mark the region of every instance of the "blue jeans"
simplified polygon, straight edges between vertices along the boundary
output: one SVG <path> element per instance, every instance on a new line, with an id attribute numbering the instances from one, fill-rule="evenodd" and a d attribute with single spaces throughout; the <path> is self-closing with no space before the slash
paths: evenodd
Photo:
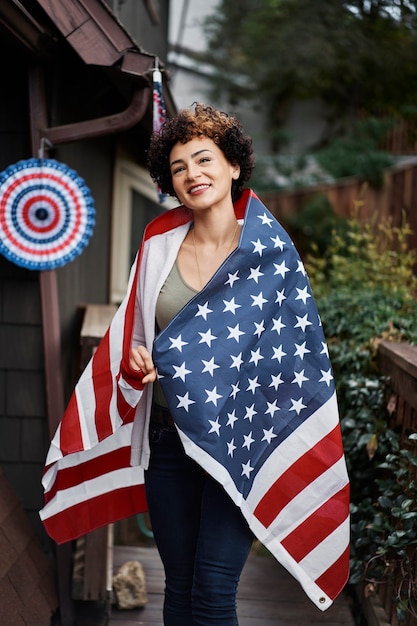
<path id="1" fill-rule="evenodd" d="M 177 433 L 173 428 L 151 423 L 150 432 L 151 457 L 145 480 L 150 519 L 155 539 L 165 570 L 164 626 L 234 626 L 238 625 L 236 611 L 236 593 L 241 572 L 246 561 L 252 544 L 253 536 L 239 509 L 231 500 L 222 487 L 186 455 Z"/>

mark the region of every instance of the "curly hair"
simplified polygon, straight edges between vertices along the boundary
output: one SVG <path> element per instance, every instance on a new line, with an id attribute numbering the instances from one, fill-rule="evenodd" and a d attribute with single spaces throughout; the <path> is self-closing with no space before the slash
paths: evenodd
<path id="1" fill-rule="evenodd" d="M 184 144 L 196 137 L 204 136 L 210 138 L 221 150 L 229 163 L 240 167 L 240 174 L 238 179 L 232 181 L 232 196 L 233 202 L 240 197 L 245 182 L 249 180 L 255 164 L 252 147 L 252 141 L 250 137 L 245 135 L 241 124 L 237 119 L 208 105 L 196 103 L 194 111 L 189 109 L 182 109 L 175 117 L 167 119 L 158 133 L 154 134 L 151 139 L 147 157 L 147 164 L 152 178 L 158 185 L 161 191 L 175 197 L 175 192 L 173 187 L 169 159 L 172 148 L 179 142 Z"/>

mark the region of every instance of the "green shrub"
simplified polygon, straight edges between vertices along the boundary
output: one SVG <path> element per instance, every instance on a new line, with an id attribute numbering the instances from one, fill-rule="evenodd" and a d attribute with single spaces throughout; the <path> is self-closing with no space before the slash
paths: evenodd
<path id="1" fill-rule="evenodd" d="M 314 252 L 308 258 L 306 264 L 328 342 L 336 384 L 345 452 L 351 484 L 351 583 L 365 581 L 370 585 L 380 582 L 393 582 L 398 619 L 402 619 L 407 611 L 415 614 L 417 602 L 417 582 L 415 578 L 417 555 L 417 448 L 416 435 L 412 434 L 408 443 L 400 444 L 399 435 L 387 426 L 391 411 L 389 381 L 380 373 L 377 363 L 377 349 L 381 338 L 417 343 L 417 278 L 413 270 L 416 263 L 416 252 L 409 249 L 407 242 L 410 232 L 408 227 L 393 228 L 389 222 L 361 226 L 357 220 L 350 220 L 345 234 L 335 233 L 324 257 Z M 397 566 L 402 573 L 400 582 L 393 579 Z"/>
<path id="2" fill-rule="evenodd" d="M 334 231 L 340 233 L 344 232 L 346 221 L 335 213 L 333 206 L 325 194 L 319 193 L 307 201 L 300 207 L 298 211 L 289 217 L 285 224 L 296 244 L 297 248 L 302 255 L 311 248 L 311 242 L 314 242 L 316 251 L 321 255 L 325 253 L 331 242 Z"/>
<path id="3" fill-rule="evenodd" d="M 356 123 L 348 136 L 335 138 L 328 146 L 317 152 L 316 157 L 321 166 L 336 179 L 351 176 L 355 176 L 362 180 L 367 182 L 373 187 L 378 189 L 383 186 L 385 168 L 389 167 L 393 162 L 392 157 L 377 147 L 387 132 L 393 125 L 393 121 L 379 120 L 369 118 Z"/>

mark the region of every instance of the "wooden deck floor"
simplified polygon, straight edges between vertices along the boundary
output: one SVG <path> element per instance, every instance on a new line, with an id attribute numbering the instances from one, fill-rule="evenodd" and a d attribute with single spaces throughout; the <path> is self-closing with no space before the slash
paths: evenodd
<path id="1" fill-rule="evenodd" d="M 342 594 L 326 612 L 321 612 L 307 597 L 299 585 L 272 557 L 254 551 L 250 556 L 242 574 L 238 596 L 238 606 L 239 626 L 301 626 L 319 624 L 330 626 L 354 626 L 349 596 Z M 145 570 L 148 598 L 148 604 L 143 609 L 120 610 L 113 606 L 107 626 L 162 626 L 162 611 L 164 579 L 162 565 L 155 547 L 136 547 L 114 546 L 114 564 L 115 570 L 127 560 L 138 560 Z M 92 626 L 107 624 L 102 610 L 95 606 L 86 608 L 85 603 L 77 620 L 77 626 Z"/>

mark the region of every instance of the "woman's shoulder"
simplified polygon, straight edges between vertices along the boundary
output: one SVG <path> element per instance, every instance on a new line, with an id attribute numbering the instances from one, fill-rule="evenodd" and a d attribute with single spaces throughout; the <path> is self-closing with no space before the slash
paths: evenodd
<path id="1" fill-rule="evenodd" d="M 186 207 L 182 205 L 177 207 L 167 210 L 156 217 L 150 222 L 148 224 L 145 230 L 144 238 L 145 240 L 156 235 L 164 233 L 179 227 L 192 221 L 192 212 Z"/>

